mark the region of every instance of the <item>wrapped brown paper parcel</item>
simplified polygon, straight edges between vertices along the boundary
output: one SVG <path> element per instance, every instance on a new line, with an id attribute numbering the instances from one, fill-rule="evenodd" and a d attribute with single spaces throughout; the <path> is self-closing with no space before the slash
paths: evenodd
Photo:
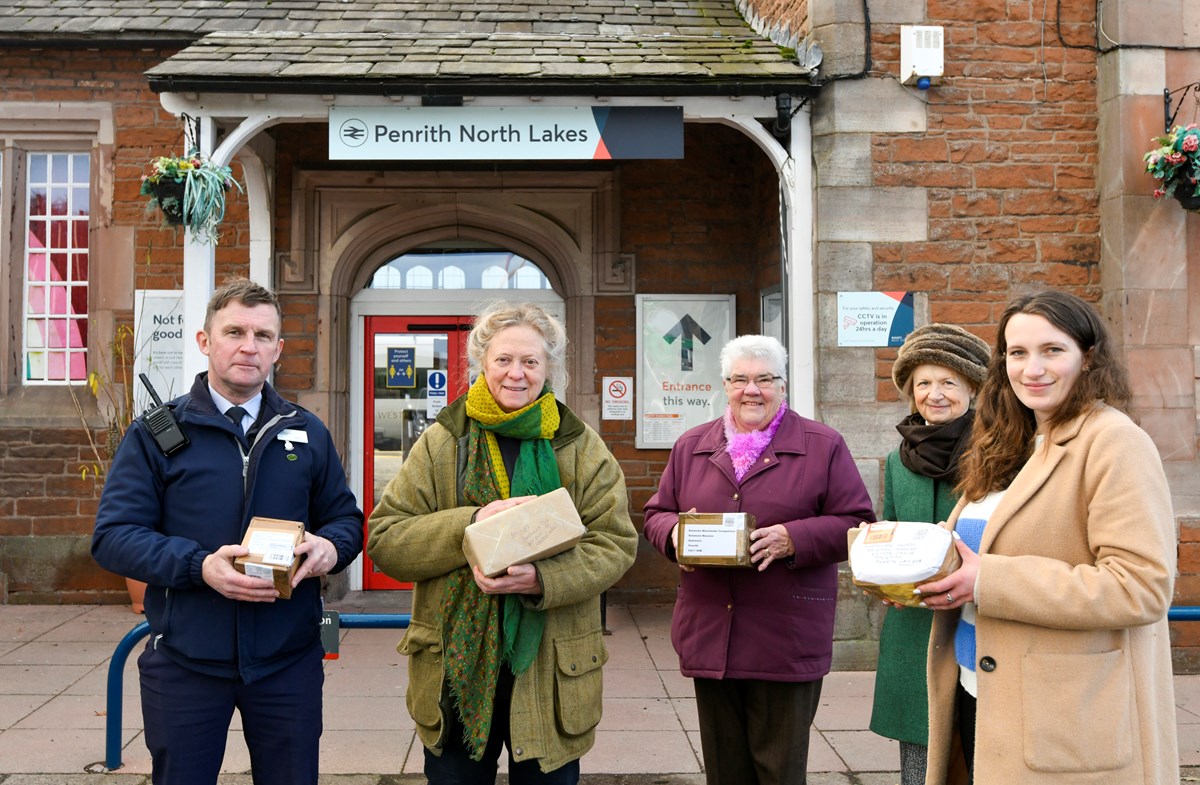
<path id="1" fill-rule="evenodd" d="M 272 579 L 281 599 L 289 599 L 292 591 L 291 583 L 300 560 L 294 556 L 293 549 L 304 540 L 304 524 L 297 521 L 277 519 L 255 516 L 251 520 L 241 544 L 249 549 L 249 555 L 238 557 L 234 560 L 234 568 L 250 577 Z"/>
<path id="2" fill-rule="evenodd" d="M 568 491 L 564 487 L 553 491 L 469 525 L 464 531 L 463 550 L 470 564 L 478 567 L 485 576 L 493 577 L 503 574 L 510 566 L 532 562 L 561 553 L 575 546 L 586 532 Z"/>
<path id="3" fill-rule="evenodd" d="M 923 598 L 912 593 L 916 586 L 942 579 L 960 567 L 961 559 L 953 543 L 953 535 L 949 530 L 929 523 L 905 521 L 883 521 L 848 531 L 850 568 L 853 583 L 874 596 L 907 606 L 917 606 Z"/>
<path id="4" fill-rule="evenodd" d="M 678 543 L 676 557 L 679 564 L 697 566 L 752 567 L 749 548 L 749 534 L 755 529 L 756 518 L 750 513 L 709 513 L 687 512 L 679 514 Z"/>

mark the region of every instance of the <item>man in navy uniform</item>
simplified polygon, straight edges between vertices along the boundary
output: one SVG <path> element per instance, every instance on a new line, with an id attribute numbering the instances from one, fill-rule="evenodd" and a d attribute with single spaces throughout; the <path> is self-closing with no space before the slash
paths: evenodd
<path id="1" fill-rule="evenodd" d="M 134 421 L 117 451 L 98 508 L 92 551 L 97 562 L 110 571 L 148 583 L 144 610 L 153 632 L 139 661 L 145 739 L 153 760 L 153 782 L 174 785 L 212 785 L 217 781 L 234 707 L 240 711 L 256 785 L 316 785 L 322 720 L 323 650 L 319 638 L 321 576 L 345 569 L 362 549 L 363 520 L 328 431 L 316 416 L 279 396 L 266 380 L 282 351 L 281 310 L 274 292 L 241 278 L 218 288 L 209 302 L 203 330 L 195 336 L 210 368 L 197 376 L 191 391 L 167 404 L 190 444 L 166 454 L 145 422 Z M 290 599 L 280 599 L 271 580 L 246 576 L 234 568 L 233 559 L 248 552 L 240 543 L 254 515 L 303 522 L 306 532 L 294 552 L 299 561 Z"/>

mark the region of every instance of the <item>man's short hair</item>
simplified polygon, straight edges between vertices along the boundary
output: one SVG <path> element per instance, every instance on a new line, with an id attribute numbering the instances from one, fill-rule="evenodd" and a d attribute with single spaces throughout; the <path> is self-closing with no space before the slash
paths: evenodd
<path id="1" fill-rule="evenodd" d="M 216 313 L 234 302 L 249 307 L 267 304 L 274 307 L 282 325 L 282 311 L 276 293 L 246 278 L 235 278 L 226 281 L 222 286 L 215 290 L 208 304 L 203 328 L 206 333 L 210 330 L 213 317 Z"/>

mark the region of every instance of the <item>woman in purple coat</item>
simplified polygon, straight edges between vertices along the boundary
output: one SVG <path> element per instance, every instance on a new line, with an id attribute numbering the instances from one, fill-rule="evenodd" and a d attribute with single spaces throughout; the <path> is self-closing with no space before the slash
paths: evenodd
<path id="1" fill-rule="evenodd" d="M 684 675 L 694 679 L 707 784 L 805 783 L 809 729 L 818 705 L 823 676 L 830 670 L 837 587 L 837 563 L 847 558 L 847 530 L 875 519 L 871 501 L 843 438 L 834 430 L 787 409 L 785 391 L 786 350 L 773 337 L 750 335 L 736 338 L 721 351 L 721 371 L 729 405 L 723 417 L 685 432 L 676 442 L 655 495 L 646 503 L 644 531 L 647 540 L 674 562 L 678 512 L 694 510 L 703 513 L 746 512 L 757 518 L 750 548 L 754 568 L 682 567 L 671 637 Z"/>

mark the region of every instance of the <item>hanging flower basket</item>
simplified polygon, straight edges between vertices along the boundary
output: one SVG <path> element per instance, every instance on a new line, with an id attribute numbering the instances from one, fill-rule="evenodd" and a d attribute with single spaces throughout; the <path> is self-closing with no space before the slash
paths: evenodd
<path id="1" fill-rule="evenodd" d="M 219 238 L 219 226 L 224 217 L 226 192 L 235 187 L 241 192 L 242 187 L 232 176 L 231 167 L 218 165 L 194 152 L 184 157 L 158 157 L 151 162 L 151 172 L 142 177 L 141 194 L 148 197 L 147 211 L 160 211 L 166 224 L 184 226 L 191 231 L 196 242 L 215 245 Z"/>
<path id="2" fill-rule="evenodd" d="M 152 185 L 152 195 L 166 223 L 175 226 L 182 225 L 184 220 L 183 211 L 186 182 L 169 179 L 163 179 Z"/>
<path id="3" fill-rule="evenodd" d="M 1196 174 L 1193 170 L 1189 175 L 1185 177 L 1185 185 L 1176 188 L 1173 196 L 1181 205 L 1185 210 L 1192 211 L 1200 211 L 1200 196 L 1192 192 L 1193 188 L 1187 187 L 1186 182 L 1196 183 Z"/>
<path id="4" fill-rule="evenodd" d="M 1162 183 L 1154 192 L 1155 198 L 1172 197 L 1179 201 L 1185 210 L 1200 212 L 1200 128 L 1195 123 L 1184 126 L 1177 126 L 1167 134 L 1153 139 L 1158 146 L 1145 154 L 1146 171 Z"/>

